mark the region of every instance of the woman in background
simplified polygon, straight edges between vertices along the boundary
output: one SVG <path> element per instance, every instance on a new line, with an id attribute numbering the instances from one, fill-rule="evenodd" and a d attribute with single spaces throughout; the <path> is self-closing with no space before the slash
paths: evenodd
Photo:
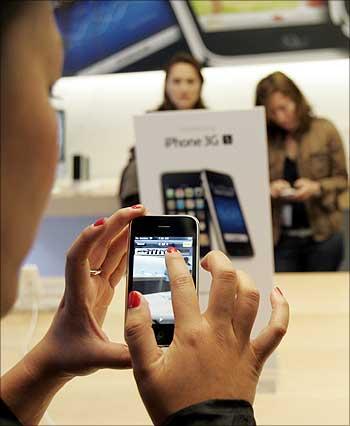
<path id="1" fill-rule="evenodd" d="M 186 53 L 179 53 L 171 58 L 165 69 L 165 81 L 163 102 L 155 111 L 201 109 L 206 109 L 201 97 L 201 93 L 204 80 L 200 65 L 193 57 Z M 130 149 L 130 155 L 128 163 L 122 173 L 118 195 L 120 204 L 123 208 L 140 202 L 139 191 L 136 168 L 135 147 Z"/>
<path id="2" fill-rule="evenodd" d="M 335 271 L 339 267 L 343 253 L 343 240 L 340 232 L 343 214 L 339 207 L 338 201 L 340 193 L 346 190 L 348 185 L 345 158 L 342 141 L 335 126 L 328 120 L 314 116 L 309 104 L 300 90 L 291 79 L 281 72 L 274 72 L 259 82 L 256 91 L 256 105 L 262 105 L 266 107 L 270 177 L 270 189 L 272 204 L 272 214 L 275 250 L 275 266 L 277 272 L 316 271 Z"/>

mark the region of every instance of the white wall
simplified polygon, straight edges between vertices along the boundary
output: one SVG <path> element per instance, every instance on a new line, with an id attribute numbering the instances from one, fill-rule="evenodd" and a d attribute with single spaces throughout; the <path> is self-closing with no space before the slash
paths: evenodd
<path id="1" fill-rule="evenodd" d="M 161 102 L 163 89 L 164 75 L 160 70 L 155 72 L 134 73 L 99 76 L 62 78 L 55 87 L 55 94 L 63 98 L 62 103 L 66 111 L 67 129 L 67 176 L 71 174 L 71 156 L 76 153 L 90 155 L 91 178 L 116 178 L 116 182 L 128 156 L 128 147 L 134 144 L 133 116 L 154 108 Z M 253 105 L 255 88 L 258 81 L 269 73 L 278 70 L 284 72 L 294 80 L 304 93 L 313 107 L 316 114 L 331 119 L 338 128 L 344 140 L 346 150 L 349 154 L 349 59 L 336 59 L 335 60 L 239 66 L 220 68 L 209 68 L 204 70 L 205 80 L 203 96 L 208 107 L 216 110 L 249 108 Z"/>

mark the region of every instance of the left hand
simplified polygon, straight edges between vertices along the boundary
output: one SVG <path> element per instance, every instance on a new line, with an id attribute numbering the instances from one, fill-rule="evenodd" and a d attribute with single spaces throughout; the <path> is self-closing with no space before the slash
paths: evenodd
<path id="1" fill-rule="evenodd" d="M 128 225 L 131 220 L 146 213 L 144 207 L 126 208 L 118 211 L 99 226 L 91 225 L 82 232 L 75 241 L 68 252 L 66 266 L 66 286 L 64 295 L 49 331 L 43 339 L 24 359 L 27 368 L 33 375 L 40 374 L 44 371 L 48 375 L 52 374 L 66 381 L 77 375 L 86 375 L 92 373 L 100 368 L 131 368 L 131 362 L 128 347 L 124 344 L 111 342 L 103 331 L 102 327 L 108 307 L 113 297 L 115 287 L 120 280 L 125 271 L 128 233 Z M 93 277 L 90 273 L 90 269 L 101 269 L 102 273 Z"/>
<path id="2" fill-rule="evenodd" d="M 316 181 L 311 180 L 307 178 L 300 178 L 294 182 L 294 188 L 297 190 L 294 195 L 290 196 L 290 199 L 294 201 L 304 201 L 308 200 L 313 197 L 319 196 L 321 192 L 320 183 Z"/>

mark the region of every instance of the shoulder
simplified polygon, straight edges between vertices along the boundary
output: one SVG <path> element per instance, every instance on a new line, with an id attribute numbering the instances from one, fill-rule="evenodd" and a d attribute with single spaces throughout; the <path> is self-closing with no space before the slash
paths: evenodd
<path id="1" fill-rule="evenodd" d="M 320 131 L 327 134 L 337 133 L 337 130 L 334 124 L 329 120 L 325 118 L 321 117 L 314 117 L 311 122 L 311 126 L 309 130 Z"/>

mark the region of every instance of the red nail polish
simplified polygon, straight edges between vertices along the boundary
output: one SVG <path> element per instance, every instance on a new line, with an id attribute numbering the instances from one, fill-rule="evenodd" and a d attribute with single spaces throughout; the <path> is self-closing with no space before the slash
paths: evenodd
<path id="1" fill-rule="evenodd" d="M 129 293 L 128 300 L 128 308 L 135 308 L 139 306 L 141 302 L 141 296 L 138 292 L 134 291 L 133 291 Z"/>
<path id="2" fill-rule="evenodd" d="M 105 223 L 105 218 L 101 218 L 97 220 L 94 224 L 95 227 L 102 225 Z"/>
<path id="3" fill-rule="evenodd" d="M 283 294 L 281 290 L 278 286 L 276 286 L 274 287 L 277 292 L 282 296 L 283 296 Z"/>
<path id="4" fill-rule="evenodd" d="M 143 205 L 141 204 L 137 204 L 130 207 L 133 209 L 139 209 L 143 207 Z"/>
<path id="5" fill-rule="evenodd" d="M 175 247 L 171 246 L 170 246 L 168 247 L 167 248 L 167 252 L 169 253 L 173 253 L 177 252 L 177 249 Z"/>

